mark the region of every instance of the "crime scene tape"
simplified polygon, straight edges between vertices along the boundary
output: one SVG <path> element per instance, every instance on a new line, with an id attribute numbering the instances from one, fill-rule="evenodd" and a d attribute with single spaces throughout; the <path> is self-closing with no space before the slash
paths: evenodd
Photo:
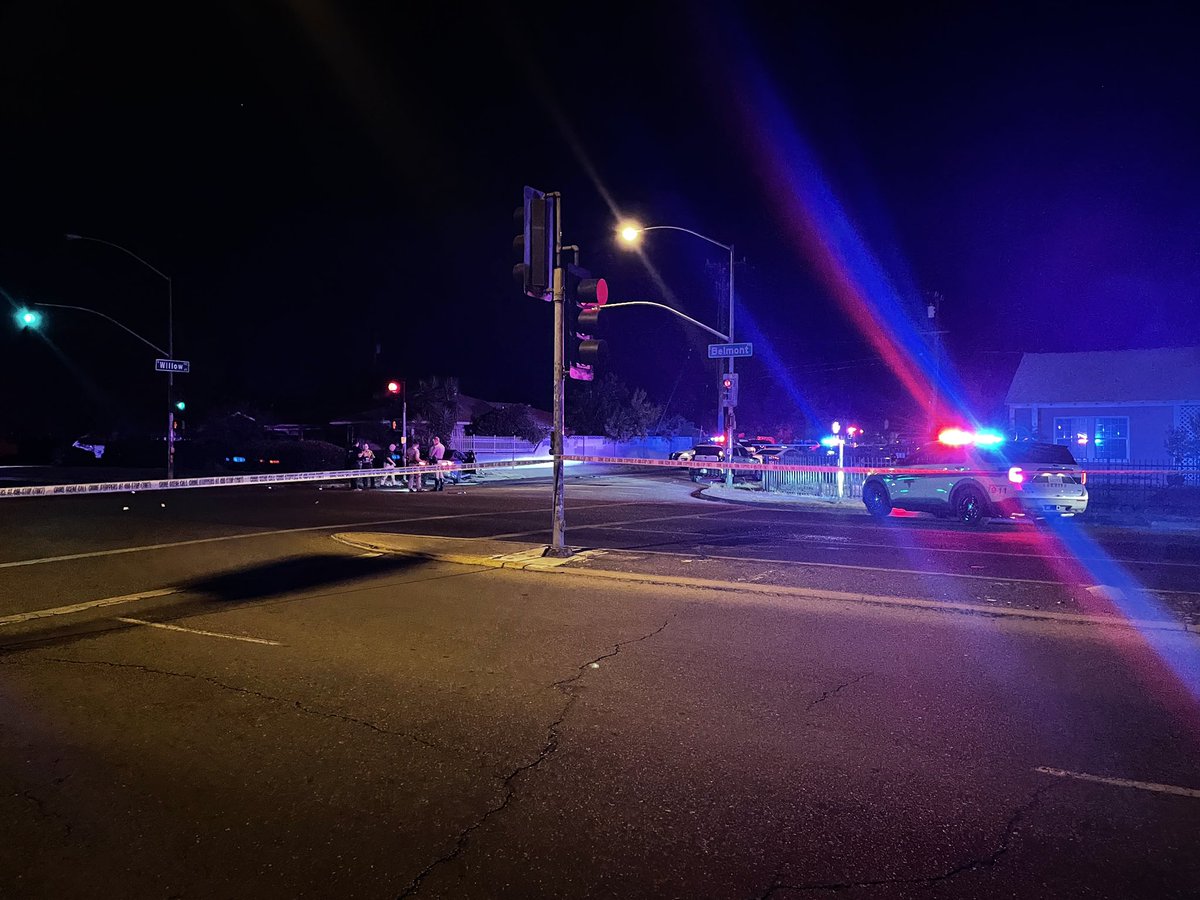
<path id="1" fill-rule="evenodd" d="M 447 473 L 538 465 L 543 466 L 552 460 L 549 456 L 543 459 L 509 460 L 466 463 L 442 463 L 438 466 L 427 464 L 389 468 L 356 469 L 297 473 L 272 473 L 165 479 L 129 480 L 125 481 L 0 487 L 0 498 L 14 497 L 74 496 L 143 491 L 152 491 L 271 484 L 337 481 L 432 473 L 435 468 Z"/>
<path id="2" fill-rule="evenodd" d="M 330 482 L 431 473 L 435 467 L 429 464 L 414 466 L 293 473 L 273 473 L 89 483 L 0 487 L 0 498 L 12 497 L 75 496 L 127 492 L 311 482 Z M 945 468 L 866 466 L 810 465 L 766 463 L 657 459 L 580 455 L 563 455 L 562 459 L 567 462 L 646 468 L 663 468 L 679 470 L 701 470 L 860 475 L 901 471 L 906 475 L 945 475 Z M 542 458 L 462 463 L 443 462 L 437 468 L 446 473 L 532 466 L 544 466 L 554 461 L 552 456 Z M 996 471 L 959 471 L 954 475 L 996 476 Z M 1100 470 L 1088 470 L 1088 474 L 1098 474 Z"/>

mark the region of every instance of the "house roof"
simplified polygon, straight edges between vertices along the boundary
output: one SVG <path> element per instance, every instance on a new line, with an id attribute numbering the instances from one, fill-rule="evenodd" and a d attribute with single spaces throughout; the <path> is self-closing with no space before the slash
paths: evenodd
<path id="1" fill-rule="evenodd" d="M 1098 351 L 1066 353 L 1024 353 L 1005 399 L 1008 405 L 1050 403 L 1200 402 L 1200 347 Z"/>

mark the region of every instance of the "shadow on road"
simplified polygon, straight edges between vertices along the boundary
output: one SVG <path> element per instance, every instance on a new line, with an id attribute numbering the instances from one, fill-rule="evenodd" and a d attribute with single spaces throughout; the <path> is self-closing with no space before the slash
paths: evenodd
<path id="1" fill-rule="evenodd" d="M 207 599 L 228 602 L 246 602 L 353 581 L 365 577 L 374 577 L 416 567 L 423 563 L 421 559 L 396 556 L 376 557 L 348 557 L 343 555 L 328 554 L 290 557 L 198 579 L 181 585 L 182 592 L 204 595 Z"/>
<path id="2" fill-rule="evenodd" d="M 248 605 L 277 597 L 399 573 L 426 564 L 424 559 L 398 556 L 364 557 L 325 554 L 313 556 L 298 556 L 247 567 L 179 584 L 177 593 L 144 601 L 130 607 L 107 607 L 89 611 L 84 617 L 55 617 L 38 620 L 14 634 L 0 636 L 0 656 L 41 648 L 64 645 L 97 635 L 139 627 L 119 622 L 115 617 L 133 615 L 166 623 L 219 611 L 238 604 Z"/>

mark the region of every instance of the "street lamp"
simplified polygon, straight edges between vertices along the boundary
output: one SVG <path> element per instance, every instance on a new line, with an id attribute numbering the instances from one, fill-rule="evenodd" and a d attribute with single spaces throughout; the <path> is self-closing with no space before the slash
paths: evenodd
<path id="1" fill-rule="evenodd" d="M 70 241 L 82 240 L 106 245 L 122 252 L 134 259 L 166 281 L 168 290 L 168 340 L 167 357 L 174 360 L 173 345 L 173 287 L 171 278 L 141 257 L 121 245 L 102 239 L 76 234 L 65 234 L 66 239 Z M 168 410 L 167 455 L 167 479 L 174 479 L 175 406 L 173 399 L 173 384 L 174 372 L 168 374 L 167 406 Z"/>
<path id="2" fill-rule="evenodd" d="M 619 229 L 619 235 L 626 244 L 634 245 L 643 233 L 658 230 L 666 230 L 683 232 L 727 251 L 729 255 L 728 306 L 729 323 L 728 332 L 728 340 L 731 344 L 735 339 L 734 320 L 734 246 L 724 244 L 698 232 L 683 227 L 667 225 L 642 226 L 635 223 L 627 223 Z M 729 408 L 727 417 L 719 386 L 718 413 L 718 428 L 725 436 L 725 445 L 732 458 L 733 407 Z M 735 366 L 733 357 L 727 357 L 728 373 L 733 375 Z M 729 468 L 726 472 L 726 483 L 732 485 L 733 470 Z"/>

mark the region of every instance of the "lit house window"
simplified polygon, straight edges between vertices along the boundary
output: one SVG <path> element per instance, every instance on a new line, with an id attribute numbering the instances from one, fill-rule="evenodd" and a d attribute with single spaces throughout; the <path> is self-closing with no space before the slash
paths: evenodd
<path id="1" fill-rule="evenodd" d="M 1076 459 L 1098 459 L 1116 461 L 1129 460 L 1129 417 L 1123 416 L 1104 417 L 1054 417 L 1054 443 L 1071 447 L 1072 452 Z"/>
<path id="2" fill-rule="evenodd" d="M 1054 443 L 1061 445 L 1068 445 L 1076 448 L 1085 446 L 1090 442 L 1091 436 L 1089 419 L 1085 417 L 1055 417 L 1054 422 Z M 1076 455 L 1083 455 L 1077 451 Z"/>
<path id="3" fill-rule="evenodd" d="M 1098 459 L 1121 460 L 1129 459 L 1129 417 L 1096 417 L 1095 422 L 1093 456 Z"/>

